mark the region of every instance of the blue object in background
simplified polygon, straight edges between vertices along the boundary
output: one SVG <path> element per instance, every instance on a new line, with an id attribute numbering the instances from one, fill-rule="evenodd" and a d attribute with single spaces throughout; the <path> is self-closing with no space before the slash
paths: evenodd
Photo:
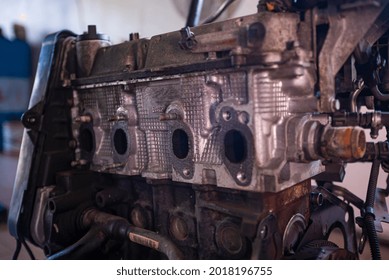
<path id="1" fill-rule="evenodd" d="M 9 77 L 12 70 L 8 67 L 10 67 L 12 63 L 12 59 L 11 55 L 12 45 L 11 41 L 6 38 L 2 35 L 0 33 L 0 77 Z"/>
<path id="2" fill-rule="evenodd" d="M 31 49 L 28 43 L 24 40 L 17 38 L 11 41 L 0 34 L 0 151 L 3 151 L 4 147 L 3 123 L 8 121 L 19 120 L 28 107 L 30 92 L 31 66 Z"/>

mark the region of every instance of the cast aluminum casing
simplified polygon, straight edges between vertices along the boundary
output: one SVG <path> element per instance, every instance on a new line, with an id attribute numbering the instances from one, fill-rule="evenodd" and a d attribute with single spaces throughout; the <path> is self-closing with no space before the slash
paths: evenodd
<path id="1" fill-rule="evenodd" d="M 317 146 L 320 139 L 315 136 L 330 121 L 326 118 L 315 119 L 318 101 L 314 94 L 316 75 L 311 51 L 302 48 L 299 36 L 301 25 L 297 14 L 274 14 L 262 13 L 208 26 L 194 28 L 195 45 L 192 49 L 179 48 L 180 32 L 175 32 L 157 36 L 147 40 L 128 41 L 127 49 L 137 49 L 136 44 L 148 46 L 147 56 L 139 58 L 144 62 L 136 61 L 136 54 L 130 54 L 125 62 L 129 70 L 134 70 L 137 63 L 153 71 L 178 67 L 182 64 L 195 64 L 204 59 L 204 52 L 208 57 L 204 61 L 211 61 L 223 52 L 229 52 L 234 67 L 229 69 L 206 68 L 188 73 L 153 75 L 154 77 L 92 83 L 86 82 L 75 87 L 73 95 L 75 102 L 72 112 L 73 119 L 81 120 L 86 116 L 86 121 L 74 122 L 73 131 L 78 146 L 75 164 L 90 164 L 91 170 L 126 175 L 138 175 L 151 179 L 170 179 L 179 182 L 216 185 L 220 187 L 253 191 L 279 191 L 325 171 L 318 155 L 310 159 L 305 150 Z M 102 47 L 96 56 L 90 77 L 103 75 L 106 70 L 101 65 L 111 68 L 116 62 L 113 47 Z M 305 40 L 311 40 L 307 32 Z"/>

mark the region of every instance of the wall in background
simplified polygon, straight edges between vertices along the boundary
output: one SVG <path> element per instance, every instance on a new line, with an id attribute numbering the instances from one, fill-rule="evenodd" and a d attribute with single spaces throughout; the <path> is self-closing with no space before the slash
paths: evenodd
<path id="1" fill-rule="evenodd" d="M 88 25 L 96 25 L 98 32 L 107 34 L 113 43 L 119 43 L 128 39 L 129 33 L 138 32 L 142 38 L 181 29 L 186 24 L 186 18 L 191 0 L 115 0 L 66 0 L 0 0 L 0 26 L 3 30 L 4 35 L 10 39 L 13 38 L 12 24 L 17 23 L 26 26 L 27 40 L 32 45 L 32 58 L 34 71 L 38 60 L 41 43 L 45 35 L 66 29 L 80 35 L 86 31 Z M 230 18 L 256 13 L 257 0 L 236 0 L 222 16 Z M 215 10 L 225 0 L 204 0 L 203 19 Z"/>
<path id="2" fill-rule="evenodd" d="M 98 30 L 110 36 L 113 43 L 118 43 L 124 40 L 128 40 L 128 34 L 132 32 L 139 32 L 142 37 L 150 37 L 154 35 L 180 29 L 186 24 L 186 14 L 190 4 L 190 0 L 165 0 L 161 1 L 155 0 L 113 0 L 109 1 L 99 0 L 26 0 L 0 0 L 0 25 L 4 30 L 5 35 L 12 37 L 12 24 L 16 22 L 27 26 L 28 40 L 34 45 L 39 44 L 47 34 L 63 29 L 67 29 L 79 34 L 87 30 L 87 25 L 93 24 L 97 26 Z M 237 0 L 228 10 L 227 15 L 233 17 L 250 14 L 256 12 L 257 0 Z M 204 14 L 214 11 L 222 0 L 205 0 Z"/>

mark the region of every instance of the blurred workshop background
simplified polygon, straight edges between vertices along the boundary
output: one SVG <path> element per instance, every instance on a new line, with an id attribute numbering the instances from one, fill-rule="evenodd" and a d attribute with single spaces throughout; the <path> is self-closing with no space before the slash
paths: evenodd
<path id="1" fill-rule="evenodd" d="M 113 43 L 118 43 L 128 39 L 129 33 L 138 32 L 141 37 L 150 37 L 154 35 L 181 29 L 185 24 L 191 0 L 113 0 L 109 1 L 99 0 L 0 0 L 0 152 L 0 259 L 10 259 L 15 248 L 15 244 L 6 227 L 6 214 L 9 206 L 16 169 L 23 128 L 19 120 L 21 115 L 27 108 L 42 40 L 48 34 L 65 29 L 80 34 L 87 30 L 87 25 L 96 25 L 98 32 L 107 34 Z M 348 166 L 347 175 L 343 184 L 364 200 L 370 171 L 370 164 L 355 164 Z M 258 0 L 238 0 L 232 4 L 219 20 L 251 14 L 256 12 Z M 205 18 L 217 8 L 225 0 L 210 0 L 204 2 L 202 18 Z M 381 171 L 378 185 L 382 187 L 386 186 L 386 175 Z M 378 235 L 384 242 L 389 242 L 388 228 L 385 233 Z M 38 250 L 34 250 L 38 258 L 43 258 L 43 254 Z M 27 254 L 22 252 L 21 258 L 28 258 Z M 367 259 L 370 251 L 366 247 Z M 383 258 L 389 258 L 383 253 Z"/>

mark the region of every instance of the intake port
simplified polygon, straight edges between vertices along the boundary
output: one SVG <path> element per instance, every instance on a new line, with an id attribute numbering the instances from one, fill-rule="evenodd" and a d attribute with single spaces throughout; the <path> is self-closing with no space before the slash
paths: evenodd
<path id="1" fill-rule="evenodd" d="M 225 134 L 224 141 L 224 150 L 226 158 L 232 163 L 240 163 L 246 160 L 247 156 L 247 141 L 245 137 L 240 131 L 233 129 L 229 131 Z"/>
<path id="2" fill-rule="evenodd" d="M 81 128 L 79 138 L 80 146 L 81 150 L 82 150 L 88 153 L 93 153 L 95 145 L 94 134 L 92 130 L 88 127 L 83 127 L 85 128 Z"/>
<path id="3" fill-rule="evenodd" d="M 116 152 L 120 155 L 125 155 L 128 149 L 128 140 L 126 132 L 123 129 L 119 128 L 114 132 L 113 140 L 114 148 Z"/>
<path id="4" fill-rule="evenodd" d="M 172 138 L 172 142 L 173 152 L 176 157 L 180 159 L 184 159 L 188 156 L 189 152 L 189 138 L 187 133 L 182 129 L 176 129 L 173 133 Z"/>

